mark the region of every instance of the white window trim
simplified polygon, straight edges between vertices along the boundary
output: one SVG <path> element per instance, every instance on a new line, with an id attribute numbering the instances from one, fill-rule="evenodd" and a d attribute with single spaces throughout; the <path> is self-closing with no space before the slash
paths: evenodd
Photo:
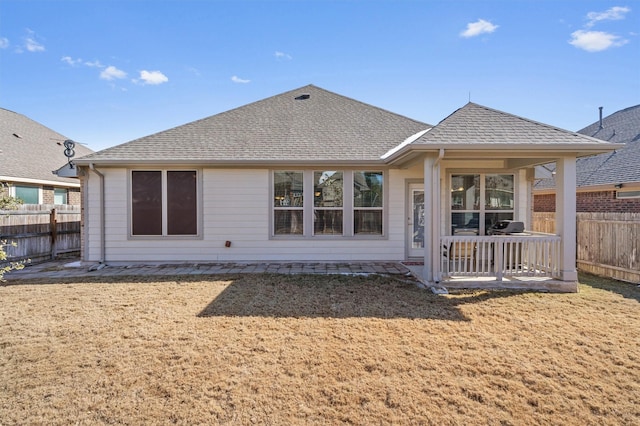
<path id="1" fill-rule="evenodd" d="M 56 196 L 56 191 L 64 191 L 65 202 L 57 205 L 68 205 L 69 203 L 69 192 L 68 188 L 67 188 L 58 187 L 53 189 L 54 203 L 55 206 L 56 204 L 55 200 Z"/>
<path id="2" fill-rule="evenodd" d="M 618 190 L 616 192 L 616 199 L 635 199 L 640 198 L 640 190 L 626 190 L 622 191 Z M 625 195 L 623 194 L 627 194 L 630 193 L 634 195 Z"/>
<path id="3" fill-rule="evenodd" d="M 43 198 L 43 190 L 42 186 L 38 186 L 27 184 L 14 183 L 14 184 L 10 186 L 9 191 L 9 195 L 15 198 L 17 198 L 16 193 L 16 187 L 24 187 L 37 188 L 38 190 L 38 203 L 36 204 L 29 204 L 32 205 L 37 205 L 42 204 Z"/>
<path id="4" fill-rule="evenodd" d="M 203 195 L 202 184 L 203 174 L 201 168 L 136 168 L 127 170 L 127 215 L 128 239 L 133 240 L 194 240 L 203 239 Z M 132 173 L 136 171 L 157 171 L 161 172 L 162 191 L 162 235 L 134 235 L 132 231 L 133 227 L 132 185 Z M 197 233 L 194 235 L 168 235 L 168 213 L 167 188 L 167 171 L 196 171 L 196 193 Z"/>

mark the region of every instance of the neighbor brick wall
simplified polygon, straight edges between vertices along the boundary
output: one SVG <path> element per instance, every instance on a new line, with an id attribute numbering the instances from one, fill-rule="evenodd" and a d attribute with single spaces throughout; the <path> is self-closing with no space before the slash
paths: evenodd
<path id="1" fill-rule="evenodd" d="M 555 212 L 555 194 L 542 194 L 540 195 L 534 195 L 534 212 Z"/>
<path id="2" fill-rule="evenodd" d="M 42 189 L 42 204 L 54 204 L 54 188 L 51 186 L 43 186 Z"/>
<path id="3" fill-rule="evenodd" d="M 80 205 L 81 201 L 80 188 L 68 188 L 67 191 L 68 198 L 67 200 L 67 204 L 72 205 Z M 54 186 L 43 186 L 42 197 L 42 204 L 54 204 Z"/>
<path id="4" fill-rule="evenodd" d="M 640 213 L 640 198 L 630 199 L 615 199 L 615 191 L 609 190 L 607 191 L 578 192 L 576 200 L 576 212 L 593 212 L 626 213 Z M 555 194 L 543 194 L 534 196 L 534 212 L 555 212 Z"/>
<path id="5" fill-rule="evenodd" d="M 581 192 L 577 194 L 577 204 L 576 208 L 577 212 L 600 212 L 623 213 L 627 213 L 640 212 L 640 199 L 636 198 L 632 199 L 616 199 L 615 195 L 615 191 L 596 191 L 592 192 Z"/>
<path id="6" fill-rule="evenodd" d="M 80 205 L 81 203 L 81 189 L 79 188 L 69 188 L 68 191 L 68 204 L 73 205 Z"/>

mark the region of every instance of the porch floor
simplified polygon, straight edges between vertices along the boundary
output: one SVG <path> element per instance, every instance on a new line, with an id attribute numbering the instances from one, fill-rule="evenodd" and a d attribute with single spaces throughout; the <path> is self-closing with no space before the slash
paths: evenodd
<path id="1" fill-rule="evenodd" d="M 495 277 L 455 276 L 446 279 L 436 284 L 440 287 L 456 289 L 506 289 L 529 290 L 557 292 L 578 292 L 578 282 L 563 281 L 546 277 L 539 277 L 517 276 L 505 277 L 500 281 L 496 280 Z M 410 261 L 406 262 L 402 262 L 405 267 L 409 269 L 414 276 L 426 286 L 432 286 L 433 284 L 426 281 L 424 277 L 423 263 L 419 262 Z"/>

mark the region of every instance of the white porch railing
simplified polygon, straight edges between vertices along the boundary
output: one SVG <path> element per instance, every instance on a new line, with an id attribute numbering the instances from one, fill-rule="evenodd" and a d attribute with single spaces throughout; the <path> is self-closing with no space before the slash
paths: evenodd
<path id="1" fill-rule="evenodd" d="M 519 276 L 524 277 L 533 277 L 556 278 L 560 276 L 560 237 L 546 234 L 530 234 L 525 236 L 516 235 L 494 236 L 447 236 L 441 237 L 441 263 L 440 268 L 443 279 L 454 277 L 494 277 L 499 282 L 505 277 Z"/>

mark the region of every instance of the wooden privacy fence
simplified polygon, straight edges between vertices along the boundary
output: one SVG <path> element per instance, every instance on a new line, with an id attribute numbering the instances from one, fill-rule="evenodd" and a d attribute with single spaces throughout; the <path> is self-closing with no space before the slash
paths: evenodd
<path id="1" fill-rule="evenodd" d="M 640 283 L 640 213 L 577 213 L 577 265 L 580 270 L 598 275 L 635 283 Z M 534 213 L 534 231 L 555 233 L 555 213 Z"/>
<path id="2" fill-rule="evenodd" d="M 19 261 L 29 259 L 33 261 L 40 261 L 55 258 L 60 255 L 80 251 L 81 243 L 81 219 L 80 206 L 62 205 L 30 205 L 28 206 L 21 206 L 19 210 L 0 210 L 0 241 L 8 241 L 5 250 L 9 261 Z"/>

